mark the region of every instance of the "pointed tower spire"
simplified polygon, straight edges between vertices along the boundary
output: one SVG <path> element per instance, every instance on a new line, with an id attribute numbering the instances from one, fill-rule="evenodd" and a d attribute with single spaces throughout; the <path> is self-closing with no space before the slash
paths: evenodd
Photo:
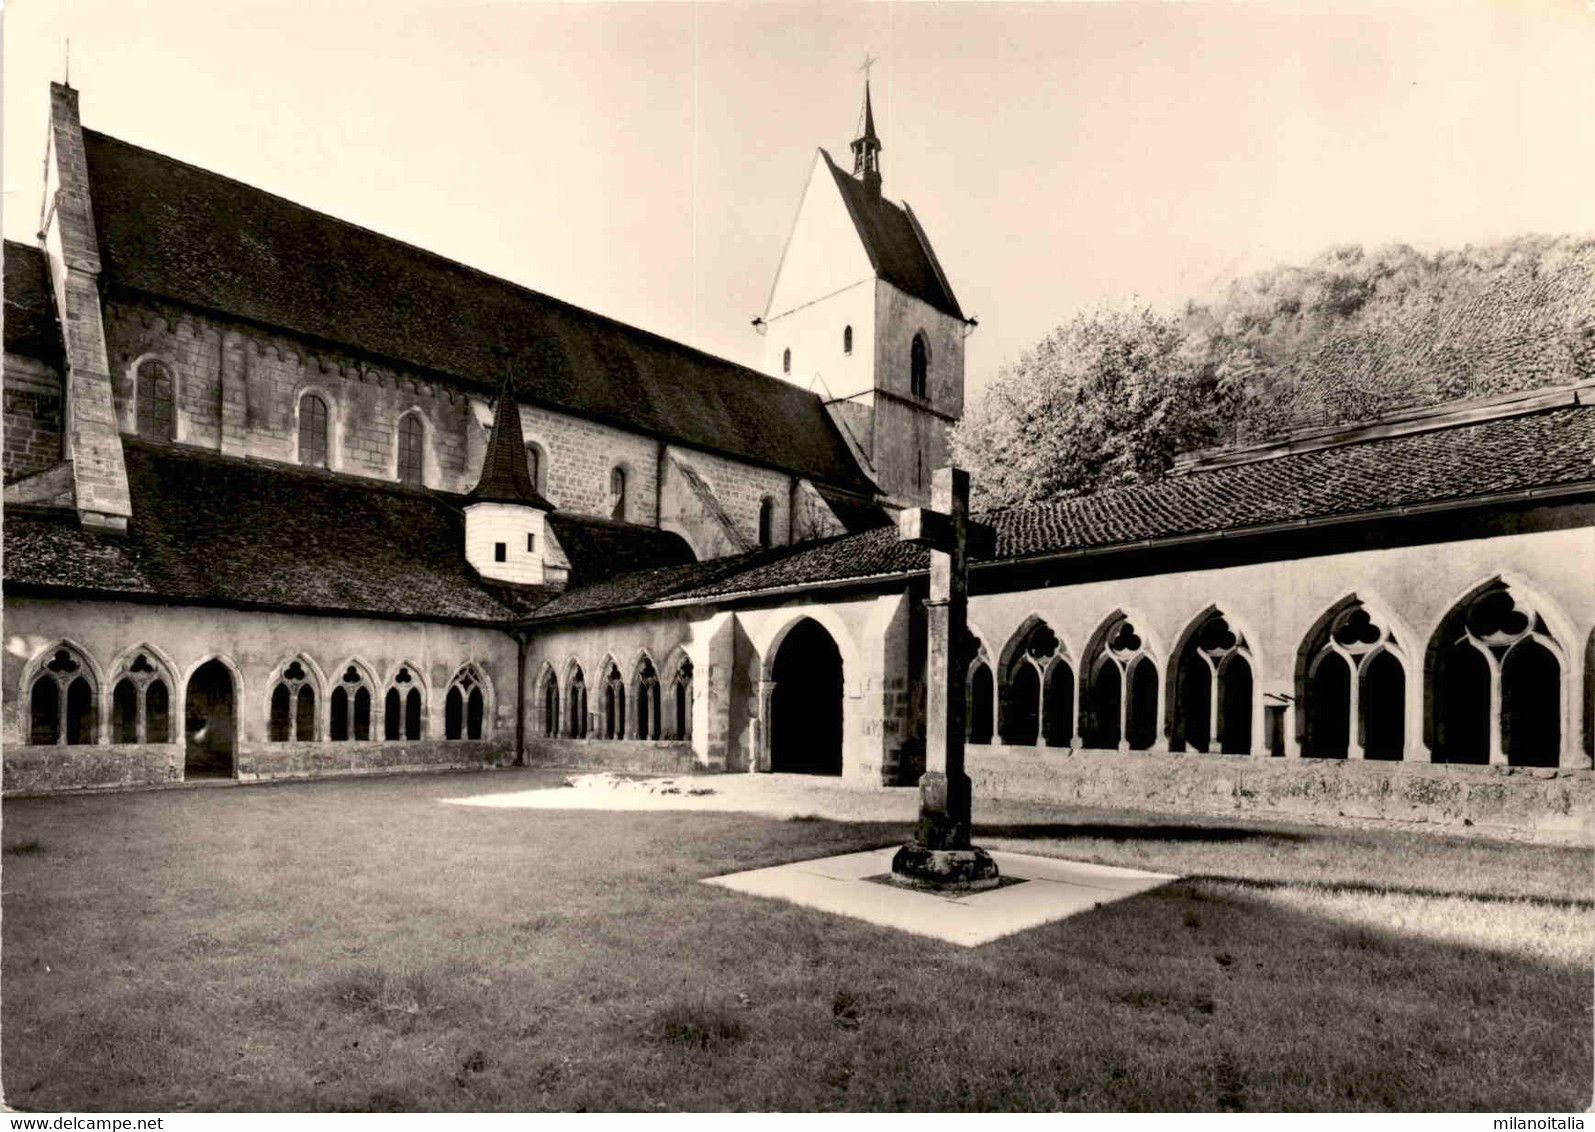
<path id="1" fill-rule="evenodd" d="M 492 427 L 484 456 L 481 475 L 469 498 L 474 502 L 523 503 L 546 510 L 553 510 L 553 505 L 539 495 L 530 477 L 519 411 L 511 372 L 506 368 L 505 378 L 495 407 Z"/>
<path id="2" fill-rule="evenodd" d="M 862 132 L 851 144 L 854 157 L 853 175 L 861 181 L 877 197 L 881 191 L 881 176 L 879 164 L 879 155 L 882 145 L 875 131 L 869 81 L 866 73 L 866 79 L 862 117 Z M 866 56 L 865 70 L 875 61 Z"/>

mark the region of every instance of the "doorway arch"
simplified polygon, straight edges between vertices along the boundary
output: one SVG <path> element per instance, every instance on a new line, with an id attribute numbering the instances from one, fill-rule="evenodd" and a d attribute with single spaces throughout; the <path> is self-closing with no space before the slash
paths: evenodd
<path id="1" fill-rule="evenodd" d="M 841 653 L 832 635 L 814 619 L 806 617 L 796 623 L 779 644 L 771 671 L 775 687 L 772 697 L 769 743 L 772 772 L 838 776 L 842 773 L 843 721 L 843 667 Z"/>
<path id="2" fill-rule="evenodd" d="M 185 698 L 185 736 L 184 779 L 206 777 L 234 777 L 238 730 L 237 695 L 233 673 L 222 660 L 213 657 L 197 667 L 189 677 Z"/>

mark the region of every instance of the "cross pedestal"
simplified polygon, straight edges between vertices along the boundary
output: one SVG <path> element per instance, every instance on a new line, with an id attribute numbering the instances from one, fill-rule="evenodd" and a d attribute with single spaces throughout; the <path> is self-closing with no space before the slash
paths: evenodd
<path id="1" fill-rule="evenodd" d="M 972 548 L 981 552 L 992 543 L 992 529 L 968 518 L 969 476 L 964 470 L 946 466 L 933 472 L 932 508 L 914 508 L 899 517 L 900 540 L 927 546 L 931 550 L 930 597 L 926 604 L 928 633 L 926 770 L 920 781 L 920 813 L 913 841 L 899 848 L 892 862 L 892 880 L 906 886 L 944 890 L 972 890 L 994 887 L 999 883 L 998 867 L 985 851 L 971 845 L 971 782 L 964 770 L 966 698 L 964 684 L 971 653 L 967 623 L 968 591 L 968 558 Z"/>

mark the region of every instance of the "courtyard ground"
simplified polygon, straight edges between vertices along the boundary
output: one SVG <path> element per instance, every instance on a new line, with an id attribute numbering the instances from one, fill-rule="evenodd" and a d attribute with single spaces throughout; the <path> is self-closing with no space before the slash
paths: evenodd
<path id="1" fill-rule="evenodd" d="M 818 780 L 681 780 L 716 791 L 699 810 L 554 809 L 444 803 L 560 786 L 561 773 L 527 770 L 6 801 L 3 805 L 1 1067 L 6 1104 L 29 1110 L 599 1109 L 1581 1110 L 1588 1105 L 1595 917 L 1589 851 L 1440 836 L 1000 803 L 977 804 L 977 840 L 988 847 L 1180 874 L 1184 881 L 972 949 L 699 884 L 707 876 L 890 844 L 907 836 L 912 791 L 855 792 Z M 736 790 L 754 790 L 745 810 L 712 808 Z"/>

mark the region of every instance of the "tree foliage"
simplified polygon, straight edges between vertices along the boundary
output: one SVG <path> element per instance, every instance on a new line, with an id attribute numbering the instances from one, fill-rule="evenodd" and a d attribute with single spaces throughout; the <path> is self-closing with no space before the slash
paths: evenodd
<path id="1" fill-rule="evenodd" d="M 1283 266 L 1238 280 L 1216 301 L 1190 303 L 1175 317 L 1147 310 L 1102 310 L 1074 318 L 1009 365 L 967 411 L 952 437 L 955 457 L 972 471 L 978 500 L 986 506 L 1038 501 L 1162 475 L 1177 452 L 1227 442 L 1261 439 L 1307 425 L 1332 425 L 1367 419 L 1395 409 L 1595 378 L 1595 239 L 1532 236 L 1427 255 L 1401 244 L 1370 253 L 1355 245 L 1330 249 L 1302 267 Z"/>

